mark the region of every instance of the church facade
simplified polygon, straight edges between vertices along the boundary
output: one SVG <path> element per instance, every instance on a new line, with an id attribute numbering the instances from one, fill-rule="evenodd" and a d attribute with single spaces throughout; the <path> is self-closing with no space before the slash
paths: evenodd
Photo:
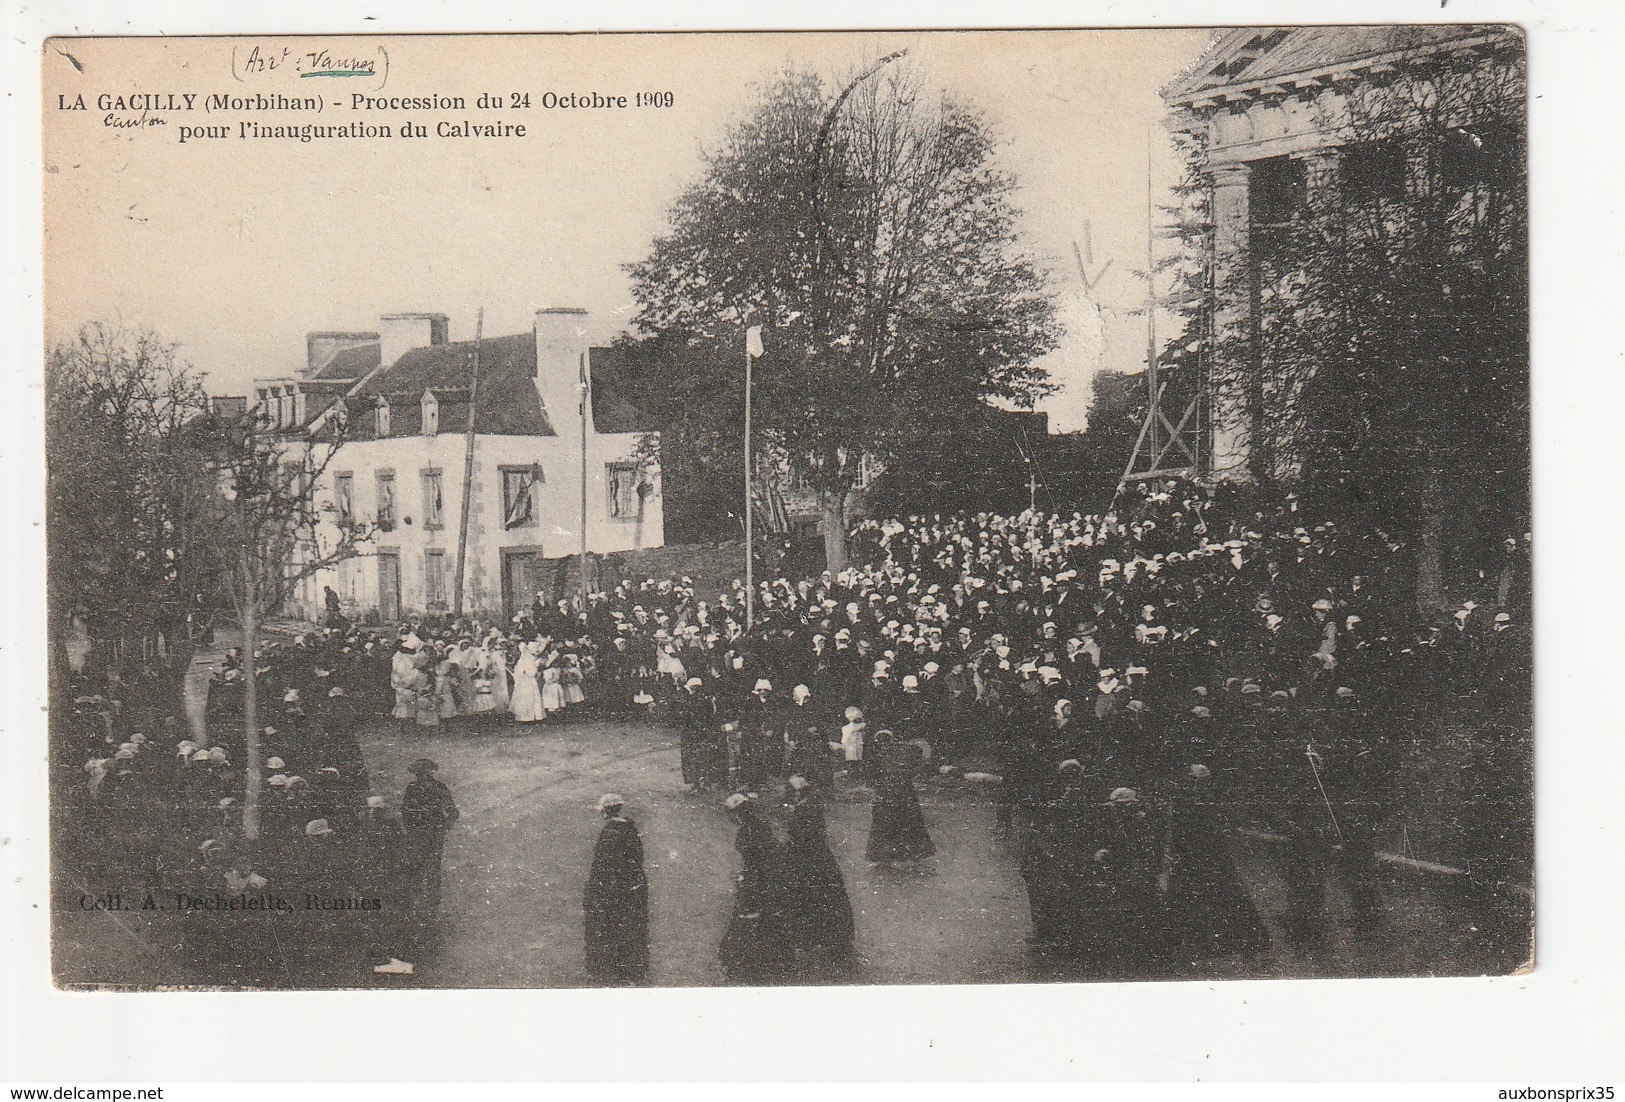
<path id="1" fill-rule="evenodd" d="M 1227 32 L 1181 76 L 1162 90 L 1174 126 L 1195 137 L 1212 226 L 1208 262 L 1214 297 L 1212 331 L 1245 337 L 1230 344 L 1260 356 L 1259 303 L 1269 295 L 1271 236 L 1290 224 L 1297 210 L 1347 202 L 1354 187 L 1392 200 L 1402 210 L 1417 171 L 1397 142 L 1362 142 L 1349 126 L 1350 104 L 1362 89 L 1387 80 L 1403 66 L 1440 60 L 1466 71 L 1523 48 L 1515 27 L 1466 25 L 1245 27 Z M 1207 468 L 1216 479 L 1246 480 L 1254 458 L 1250 428 L 1269 412 L 1260 395 L 1211 383 Z M 1225 377 L 1225 363 L 1209 366 L 1208 377 Z"/>

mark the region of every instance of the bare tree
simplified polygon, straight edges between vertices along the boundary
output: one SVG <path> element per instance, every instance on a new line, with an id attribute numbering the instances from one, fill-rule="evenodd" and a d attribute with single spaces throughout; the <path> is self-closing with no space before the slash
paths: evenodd
<path id="1" fill-rule="evenodd" d="M 318 417 L 309 429 L 279 430 L 263 415 L 251 413 L 241 418 L 212 418 L 195 440 L 205 461 L 197 466 L 192 487 L 192 509 L 200 519 L 201 545 L 240 624 L 245 683 L 243 717 L 246 752 L 243 828 L 247 839 L 258 838 L 262 760 L 256 655 L 264 618 L 278 611 L 303 580 L 357 555 L 373 534 L 373 528 L 344 513 L 322 493 L 323 480 L 346 438 L 347 422 L 341 415 Z"/>
<path id="2" fill-rule="evenodd" d="M 195 591 L 198 564 L 192 543 L 193 525 L 186 509 L 187 428 L 208 410 L 200 376 L 177 355 L 177 347 L 154 334 L 92 322 L 52 350 L 46 361 L 45 390 L 48 491 L 47 495 L 48 585 L 53 641 L 52 678 L 59 680 L 66 666 L 64 643 L 68 619 L 79 614 L 110 664 L 120 644 L 174 627 L 163 612 L 176 614 Z"/>

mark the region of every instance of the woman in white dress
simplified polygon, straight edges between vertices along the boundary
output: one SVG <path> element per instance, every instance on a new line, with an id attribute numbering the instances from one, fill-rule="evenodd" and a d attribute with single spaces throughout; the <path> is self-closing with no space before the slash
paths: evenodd
<path id="1" fill-rule="evenodd" d="M 541 706 L 546 714 L 562 711 L 566 703 L 563 687 L 561 670 L 557 662 L 557 654 L 549 654 L 549 663 L 542 673 Z"/>
<path id="2" fill-rule="evenodd" d="M 509 709 L 517 721 L 524 723 L 536 722 L 545 718 L 542 695 L 537 679 L 538 663 L 533 644 L 527 643 L 521 645 L 519 657 L 514 668 L 514 687 Z"/>
<path id="3" fill-rule="evenodd" d="M 405 738 L 417 716 L 416 691 L 414 676 L 416 669 L 413 652 L 404 642 L 392 657 L 390 683 L 396 699 L 391 715 L 397 720 L 400 734 Z"/>
<path id="4" fill-rule="evenodd" d="M 469 671 L 472 694 L 470 705 L 471 714 L 478 718 L 494 715 L 497 709 L 493 691 L 492 679 L 493 661 L 489 648 L 483 644 L 464 648 L 464 660 Z"/>

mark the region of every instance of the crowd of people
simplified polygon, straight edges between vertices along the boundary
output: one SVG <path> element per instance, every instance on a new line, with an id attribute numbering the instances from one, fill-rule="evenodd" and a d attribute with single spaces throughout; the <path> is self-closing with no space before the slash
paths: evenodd
<path id="1" fill-rule="evenodd" d="M 681 781 L 695 794 L 713 794 L 736 823 L 743 869 L 720 956 L 729 977 L 765 982 L 809 962 L 850 963 L 853 913 L 823 826 L 830 799 L 873 801 L 867 860 L 881 866 L 927 861 L 934 851 L 916 785 L 979 785 L 995 803 L 995 827 L 1013 840 L 1029 895 L 1036 952 L 1131 973 L 1154 957 L 1191 959 L 1261 950 L 1268 939 L 1224 839 L 1238 825 L 1280 838 L 1290 940 L 1310 949 L 1325 935 L 1327 883 L 1342 882 L 1361 926 L 1383 920 L 1375 840 L 1393 805 L 1397 758 L 1423 741 L 1461 740 L 1475 801 L 1462 817 L 1476 881 L 1503 902 L 1528 850 L 1529 667 L 1526 537 L 1507 540 L 1508 569 L 1443 619 L 1420 618 L 1396 591 L 1403 551 L 1376 534 L 1305 516 L 1291 496 L 1260 512 L 1187 485 L 1146 484 L 1110 515 L 980 514 L 864 521 L 853 534 L 853 566 L 832 575 L 765 580 L 752 595 L 736 580 L 711 599 L 688 577 L 628 581 L 580 599 L 538 600 L 507 622 L 417 621 L 381 630 L 341 622 L 255 656 L 266 768 L 262 839 L 253 867 L 224 860 L 240 830 L 242 656 L 230 653 L 209 689 L 207 747 L 177 739 L 172 761 L 145 736 L 102 733 L 86 767 L 107 831 L 142 829 L 152 836 L 126 850 L 159 873 L 236 878 L 334 883 L 336 835 L 367 877 L 394 873 L 391 891 L 433 903 L 441 844 L 456 807 L 444 794 L 422 815 L 409 794 L 397 818 L 369 788 L 355 727 L 387 713 L 407 739 L 429 729 L 522 731 L 584 715 L 647 714 L 678 728 Z M 638 982 L 647 975 L 647 893 L 638 838 L 618 798 L 604 797 L 605 831 L 587 888 L 588 966 L 602 982 Z M 175 809 L 168 822 L 132 827 L 153 806 Z M 395 847 L 402 856 L 376 859 L 369 846 Z"/>
<path id="2" fill-rule="evenodd" d="M 348 983 L 350 964 L 366 960 L 378 973 L 410 973 L 423 918 L 439 904 L 441 848 L 459 809 L 430 758 L 418 759 L 396 810 L 371 786 L 356 727 L 364 718 L 345 685 L 365 686 L 362 666 L 339 669 L 344 647 L 312 648 L 307 641 L 268 644 L 257 654 L 257 687 L 264 697 L 257 751 L 261 784 L 253 813 L 246 808 L 248 754 L 243 718 L 245 676 L 240 653 L 229 650 L 209 686 L 202 741 L 188 736 L 180 685 L 160 699 L 134 690 L 127 701 L 109 692 L 82 692 L 73 699 L 69 736 L 85 751 L 81 794 L 65 824 L 81 910 L 132 910 L 142 919 L 161 921 L 181 958 L 252 986 L 284 980 L 292 958 L 343 960 L 334 978 Z"/>

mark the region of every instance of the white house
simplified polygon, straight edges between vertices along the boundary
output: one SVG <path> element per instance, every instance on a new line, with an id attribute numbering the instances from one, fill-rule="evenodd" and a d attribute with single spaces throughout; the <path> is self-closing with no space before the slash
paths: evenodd
<path id="1" fill-rule="evenodd" d="M 545 589 L 551 597 L 563 575 L 563 562 L 581 550 L 583 481 L 586 495 L 586 547 L 593 555 L 661 546 L 664 540 L 658 467 L 640 458 L 647 427 L 613 386 L 618 362 L 613 349 L 588 347 L 583 309 L 539 310 L 532 332 L 480 341 L 463 611 L 510 615 Z M 363 555 L 306 580 L 289 611 L 319 618 L 325 585 L 338 591 L 348 616 L 375 614 L 386 621 L 421 612 L 447 612 L 453 603 L 471 392 L 474 386 L 475 342 L 448 342 L 444 315 L 415 313 L 383 316 L 376 333 L 312 333 L 307 338 L 308 366 L 297 378 L 256 382 L 256 405 L 284 429 L 308 428 L 337 415 L 347 418 L 350 431 L 317 492 L 330 506 L 335 540 L 340 516 L 377 522 L 382 529 Z M 583 411 L 580 394 L 586 379 L 591 400 Z"/>

